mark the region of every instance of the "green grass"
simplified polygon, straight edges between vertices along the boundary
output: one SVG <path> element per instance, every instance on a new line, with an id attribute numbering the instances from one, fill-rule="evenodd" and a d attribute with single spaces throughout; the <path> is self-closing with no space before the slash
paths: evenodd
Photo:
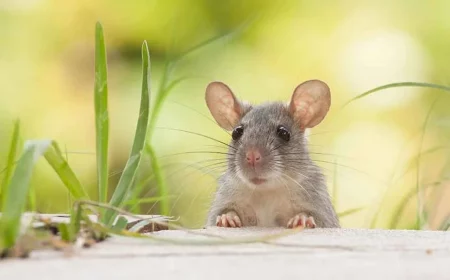
<path id="1" fill-rule="evenodd" d="M 95 84 L 94 88 L 95 114 L 96 140 L 97 171 L 98 189 L 98 200 L 101 202 L 106 202 L 108 197 L 108 155 L 109 133 L 108 95 L 107 68 L 106 50 L 103 32 L 103 29 L 100 23 L 97 23 L 95 33 Z"/>
<path id="2" fill-rule="evenodd" d="M 27 199 L 29 193 L 30 181 L 34 165 L 38 158 L 44 154 L 48 147 L 48 142 L 43 142 L 32 141 L 26 143 L 24 151 L 19 159 L 8 186 L 4 190 L 4 203 L 1 210 L 2 214 L 0 221 L 0 249 L 7 248 L 11 248 L 15 243 L 18 237 L 21 224 L 21 218 L 24 211 Z"/>
<path id="3" fill-rule="evenodd" d="M 142 49 L 143 70 L 142 81 L 141 103 L 133 146 L 127 163 L 109 202 L 107 198 L 108 178 L 108 147 L 109 139 L 108 94 L 106 56 L 106 51 L 102 26 L 97 22 L 96 29 L 95 94 L 96 147 L 97 151 L 98 195 L 98 203 L 108 202 L 113 207 L 123 207 L 130 193 L 143 153 L 149 120 L 150 94 L 149 80 L 150 68 L 150 57 L 147 43 L 143 42 Z M 59 177 L 73 199 L 77 201 L 90 199 L 87 193 L 68 163 L 56 142 L 49 140 L 37 140 L 27 141 L 23 152 L 12 174 L 19 137 L 19 124 L 18 120 L 15 124 L 1 190 L 2 194 L 2 214 L 0 222 L 1 227 L 0 236 L 0 250 L 11 248 L 17 240 L 22 214 L 25 209 L 27 199 L 30 195 L 30 181 L 34 166 L 38 159 L 43 156 Z M 70 225 L 59 225 L 63 240 L 74 241 L 75 237 L 79 230 L 81 219 L 86 220 L 85 214 L 76 204 L 72 211 L 72 221 Z M 113 225 L 118 212 L 108 209 L 100 218 L 107 228 L 124 229 L 123 217 L 119 219 L 117 224 Z"/>
<path id="4" fill-rule="evenodd" d="M 150 93 L 149 84 L 150 64 L 150 60 L 148 46 L 145 41 L 142 46 L 142 59 L 143 63 L 142 74 L 142 82 L 141 101 L 139 114 L 134 141 L 130 156 L 118 183 L 110 202 L 111 205 L 117 207 L 122 207 L 127 196 L 132 191 L 131 187 L 136 175 L 137 170 L 143 153 L 146 138 L 149 119 Z M 112 225 L 114 218 L 114 212 L 108 211 L 105 216 L 104 222 L 108 225 Z"/>
<path id="5" fill-rule="evenodd" d="M 64 157 L 56 142 L 52 141 L 47 141 L 48 148 L 44 155 L 47 161 L 59 177 L 68 191 L 71 196 L 75 199 L 88 199 L 89 197 L 86 191 L 80 182 Z"/>
<path id="6" fill-rule="evenodd" d="M 422 229 L 425 224 L 427 224 L 428 216 L 428 212 L 424 207 L 424 197 L 423 193 L 424 189 L 430 186 L 424 186 L 420 179 L 421 159 L 422 155 L 424 154 L 433 152 L 442 148 L 443 147 L 436 147 L 429 149 L 425 152 L 422 152 L 424 138 L 432 111 L 438 99 L 437 97 L 434 101 L 427 112 L 421 131 L 419 143 L 419 149 L 413 166 L 411 163 L 407 169 L 408 172 L 412 167 L 416 167 L 416 184 L 415 189 L 410 192 L 400 200 L 392 215 L 391 220 L 389 224 L 389 228 L 397 228 L 403 213 L 407 205 L 413 196 L 417 198 L 416 222 L 412 229 Z M 431 83 L 409 82 L 401 82 L 397 83 L 393 83 L 380 86 L 360 94 L 346 102 L 342 107 L 343 109 L 351 103 L 380 91 L 391 88 L 404 87 L 419 87 L 433 89 L 442 91 L 447 94 L 450 93 L 450 87 Z M 377 221 L 379 212 L 382 206 L 382 202 L 371 223 L 371 226 L 374 227 Z M 445 227 L 447 221 L 443 221 L 441 228 Z"/>

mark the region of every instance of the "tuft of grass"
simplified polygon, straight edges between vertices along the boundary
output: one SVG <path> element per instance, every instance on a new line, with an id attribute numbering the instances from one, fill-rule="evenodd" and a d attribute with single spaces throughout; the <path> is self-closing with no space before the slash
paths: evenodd
<path id="1" fill-rule="evenodd" d="M 22 215 L 25 209 L 27 198 L 29 193 L 30 181 L 34 165 L 37 159 L 44 153 L 48 146 L 48 143 L 31 141 L 32 142 L 26 142 L 24 151 L 19 160 L 12 176 L 10 182 L 5 190 L 4 197 L 4 203 L 2 206 L 2 215 L 0 219 L 0 249 L 5 250 L 13 247 L 19 235 Z"/>
<path id="2" fill-rule="evenodd" d="M 390 228 L 396 228 L 404 208 L 405 208 L 409 200 L 413 195 L 417 195 L 417 215 L 415 228 L 418 229 L 422 228 L 426 220 L 425 216 L 426 214 L 423 208 L 423 191 L 424 187 L 421 187 L 420 180 L 420 164 L 421 160 L 423 139 L 431 112 L 437 100 L 436 98 L 429 110 L 428 110 L 422 130 L 418 154 L 416 161 L 417 172 L 416 177 L 416 187 L 414 192 L 408 193 L 401 201 L 397 207 L 396 211 L 395 211 L 390 223 Z M 391 88 L 402 87 L 418 87 L 442 90 L 442 91 L 450 93 L 450 87 L 433 83 L 413 82 L 399 82 L 397 83 L 391 83 L 374 88 L 356 96 L 345 103 L 341 108 L 344 108 L 354 101 L 364 98 L 376 92 Z M 378 214 L 377 212 L 372 222 L 372 226 L 375 224 Z"/>
<path id="3" fill-rule="evenodd" d="M 400 175 L 396 177 L 394 172 L 393 172 L 390 184 L 390 186 L 393 186 L 398 180 L 402 178 L 415 167 L 419 157 L 422 157 L 426 155 L 431 154 L 437 151 L 448 149 L 450 148 L 446 146 L 437 146 L 425 150 L 421 152 L 416 156 L 411 159 L 408 163 L 405 169 Z M 386 190 L 383 198 L 379 204 L 374 216 L 371 221 L 370 228 L 375 228 L 375 226 L 378 220 L 378 217 L 381 211 L 381 209 L 384 205 L 384 203 L 388 196 L 388 190 Z M 399 159 L 398 157 L 397 162 L 398 164 Z M 394 212 L 395 216 L 397 212 Z M 406 199 L 406 197 L 402 199 Z M 408 201 L 404 202 L 405 203 Z"/>
<path id="4" fill-rule="evenodd" d="M 111 199 L 110 204 L 115 207 L 122 207 L 127 196 L 132 191 L 131 187 L 136 175 L 137 170 L 141 159 L 144 148 L 149 120 L 150 92 L 149 86 L 150 64 L 150 57 L 147 42 L 144 42 L 142 46 L 142 86 L 140 108 L 138 120 L 133 144 L 130 156 Z M 112 224 L 115 218 L 114 211 L 107 211 L 104 218 L 105 218 L 104 222 L 108 225 Z"/>
<path id="5" fill-rule="evenodd" d="M 106 50 L 105 45 L 102 25 L 97 21 L 95 32 L 95 80 L 94 91 L 95 113 L 96 139 L 96 145 L 98 192 L 98 200 L 101 202 L 106 202 L 108 197 L 108 157 L 109 135 L 109 125 L 108 102 L 107 68 Z"/>
<path id="6" fill-rule="evenodd" d="M 410 191 L 402 198 L 397 206 L 393 212 L 393 214 L 391 220 L 389 224 L 389 228 L 394 229 L 398 228 L 399 223 L 403 213 L 411 199 L 418 194 L 416 189 L 413 189 Z M 435 182 L 437 183 L 430 184 L 423 187 L 422 188 L 426 190 L 426 189 L 439 187 L 441 183 L 442 182 Z M 417 222 L 415 228 L 417 229 Z"/>

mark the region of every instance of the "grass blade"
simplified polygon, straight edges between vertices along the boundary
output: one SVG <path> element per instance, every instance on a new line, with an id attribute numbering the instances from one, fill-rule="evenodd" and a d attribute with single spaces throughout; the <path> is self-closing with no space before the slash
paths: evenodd
<path id="1" fill-rule="evenodd" d="M 16 154 L 17 154 L 20 130 L 20 122 L 21 121 L 17 120 L 14 122 L 14 126 L 11 140 L 10 144 L 9 151 L 6 163 L 6 167 L 4 177 L 0 188 L 0 192 L 2 205 L 4 206 L 7 195 L 6 191 L 8 186 L 11 179 L 14 163 L 16 159 Z"/>
<path id="2" fill-rule="evenodd" d="M 128 220 L 124 217 L 120 216 L 122 217 L 119 217 L 116 223 L 114 224 L 113 229 L 116 230 L 120 231 L 125 229 L 128 223 Z"/>
<path id="3" fill-rule="evenodd" d="M 72 209 L 70 219 L 70 230 L 72 234 L 72 237 L 75 238 L 78 234 L 80 230 L 81 226 L 81 221 L 83 217 L 82 209 L 79 205 L 75 205 Z"/>
<path id="4" fill-rule="evenodd" d="M 140 221 L 133 226 L 129 229 L 128 230 L 128 231 L 133 232 L 139 232 L 140 229 L 144 227 L 153 222 L 152 219 L 144 219 Z"/>
<path id="5" fill-rule="evenodd" d="M 96 24 L 95 45 L 95 84 L 94 88 L 95 112 L 96 136 L 97 175 L 98 177 L 98 198 L 100 202 L 107 202 L 108 176 L 108 163 L 109 125 L 108 102 L 107 70 L 106 51 L 104 40 L 102 24 L 98 23 Z"/>
<path id="6" fill-rule="evenodd" d="M 251 25 L 251 23 L 255 22 L 258 17 L 259 16 L 255 16 L 250 18 L 237 27 L 229 32 L 215 36 L 200 43 L 185 51 L 176 57 L 173 61 L 175 63 L 179 62 L 181 60 L 185 57 L 213 43 L 221 41 L 230 40 L 235 37 L 242 32 L 249 26 Z"/>
<path id="7" fill-rule="evenodd" d="M 390 229 L 396 229 L 404 211 L 407 206 L 409 201 L 417 194 L 417 192 L 416 188 L 414 188 L 403 197 L 403 198 L 392 213 L 393 213 L 389 226 Z M 435 182 L 437 183 L 430 184 L 423 187 L 421 188 L 425 190 L 431 188 L 439 187 L 441 184 L 441 182 Z M 417 226 L 417 220 L 415 226 L 416 228 Z"/>
<path id="8" fill-rule="evenodd" d="M 138 121 L 135 134 L 134 141 L 129 159 L 119 180 L 117 187 L 114 192 L 110 202 L 111 205 L 117 207 L 121 207 L 125 199 L 131 190 L 131 186 L 136 174 L 145 144 L 149 120 L 150 94 L 149 84 L 150 66 L 150 60 L 147 42 L 144 42 L 142 46 L 142 58 L 143 62 L 142 71 L 142 87 L 140 109 Z M 106 224 L 112 225 L 116 215 L 114 211 L 110 210 L 106 212 L 105 219 Z"/>
<path id="9" fill-rule="evenodd" d="M 80 182 L 73 171 L 68 164 L 63 155 L 56 142 L 52 141 L 44 155 L 47 161 L 58 175 L 61 180 L 64 184 L 73 198 L 78 199 L 85 199 L 89 197 L 87 193 L 82 186 Z"/>
<path id="10" fill-rule="evenodd" d="M 423 215 L 423 210 L 424 212 L 423 205 L 423 188 L 421 188 L 420 183 L 421 156 L 422 152 L 422 148 L 427 127 L 431 114 L 435 105 L 439 98 L 439 97 L 434 100 L 428 111 L 424 122 L 422 131 L 420 139 L 419 149 L 417 158 L 416 167 L 417 165 L 416 179 L 417 201 L 417 228 L 422 228 L 424 221 L 425 223 L 425 218 Z"/>
<path id="11" fill-rule="evenodd" d="M 165 198 L 160 201 L 160 214 L 163 215 L 169 215 L 169 210 L 168 187 L 166 183 L 160 166 L 157 158 L 156 154 L 153 149 L 148 143 L 146 146 L 146 152 L 149 156 L 151 161 L 151 167 L 155 177 L 157 188 L 157 194 L 159 197 L 163 197 Z"/>
<path id="12" fill-rule="evenodd" d="M 342 106 L 342 108 L 346 107 L 348 105 L 352 102 L 367 96 L 375 92 L 377 92 L 386 89 L 400 87 L 419 87 L 437 89 L 445 91 L 450 92 L 450 87 L 445 86 L 431 83 L 411 82 L 400 82 L 398 83 L 393 83 L 380 86 L 365 92 L 351 99 Z"/>
<path id="13" fill-rule="evenodd" d="M 34 186 L 30 186 L 30 188 L 28 194 L 28 202 L 29 208 L 31 212 L 37 212 L 36 194 L 36 190 Z"/>
<path id="14" fill-rule="evenodd" d="M 35 163 L 40 156 L 44 154 L 50 143 L 47 141 L 38 141 L 36 142 L 26 142 L 24 151 L 18 162 L 15 170 L 12 176 L 10 183 L 7 188 L 5 199 L 5 203 L 2 208 L 2 214 L 0 222 L 0 248 L 9 248 L 14 245 L 19 233 L 21 222 L 21 216 L 25 208 L 28 195 L 33 168 Z"/>
<path id="15" fill-rule="evenodd" d="M 141 204 L 148 203 L 157 202 L 166 199 L 170 198 L 173 196 L 168 196 L 166 197 L 150 197 L 138 199 L 134 199 L 128 200 L 123 203 L 125 205 L 133 205 L 133 206 Z"/>
<path id="16" fill-rule="evenodd" d="M 70 229 L 70 227 L 68 224 L 64 223 L 60 223 L 59 225 L 58 223 L 58 229 L 60 233 L 61 237 L 62 240 L 67 242 L 71 242 L 74 238 Z"/>

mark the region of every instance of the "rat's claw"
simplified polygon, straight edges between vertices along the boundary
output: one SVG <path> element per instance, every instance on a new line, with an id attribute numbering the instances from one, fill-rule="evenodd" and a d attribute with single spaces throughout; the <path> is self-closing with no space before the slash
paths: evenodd
<path id="1" fill-rule="evenodd" d="M 298 227 L 309 228 L 315 228 L 316 226 L 314 219 L 312 216 L 308 216 L 304 214 L 299 214 L 295 216 L 288 221 L 287 228 L 294 228 Z"/>
<path id="2" fill-rule="evenodd" d="M 238 217 L 236 214 L 233 218 L 235 222 L 237 227 L 242 227 L 242 224 L 239 217 Z"/>
<path id="3" fill-rule="evenodd" d="M 228 213 L 217 216 L 216 221 L 216 226 L 221 227 L 233 227 L 233 228 L 242 226 L 240 219 L 235 212 L 228 212 Z"/>

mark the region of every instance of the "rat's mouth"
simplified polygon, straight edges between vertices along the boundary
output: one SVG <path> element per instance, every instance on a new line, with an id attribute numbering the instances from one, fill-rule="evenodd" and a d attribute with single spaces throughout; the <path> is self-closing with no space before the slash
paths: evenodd
<path id="1" fill-rule="evenodd" d="M 258 178 L 253 178 L 250 180 L 253 184 L 258 185 L 262 184 L 266 182 L 268 181 L 266 179 Z"/>

